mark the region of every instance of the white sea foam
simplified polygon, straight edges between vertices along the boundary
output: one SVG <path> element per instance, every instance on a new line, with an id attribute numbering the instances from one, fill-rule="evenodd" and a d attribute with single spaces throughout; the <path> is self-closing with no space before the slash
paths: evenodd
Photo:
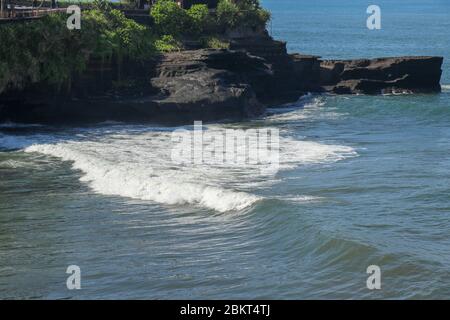
<path id="1" fill-rule="evenodd" d="M 342 115 L 331 111 L 330 113 L 330 109 L 323 110 L 321 107 L 325 106 L 325 101 L 323 97 L 319 97 L 311 95 L 307 95 L 301 99 L 293 105 L 286 106 L 278 108 L 269 108 L 268 110 L 270 114 L 266 119 L 267 121 L 274 122 L 292 122 L 300 120 L 305 120 L 318 117 L 323 118 L 337 118 Z"/>
<path id="2" fill-rule="evenodd" d="M 312 196 L 304 195 L 299 195 L 297 196 L 288 196 L 278 197 L 278 199 L 291 202 L 300 203 L 306 203 L 319 202 L 323 200 L 323 198 L 321 197 Z"/>
<path id="3" fill-rule="evenodd" d="M 87 183 L 95 192 L 107 195 L 114 195 L 172 205 L 194 205 L 222 212 L 244 209 L 253 205 L 263 197 L 254 194 L 260 189 L 279 181 L 276 176 L 263 174 L 258 165 L 200 165 L 196 164 L 176 165 L 171 160 L 171 131 L 145 128 L 128 130 L 122 128 L 118 131 L 107 130 L 100 134 L 96 134 L 79 137 L 79 141 L 69 141 L 49 143 L 48 138 L 42 137 L 27 144 L 20 141 L 15 141 L 16 145 L 23 145 L 26 153 L 36 152 L 71 162 L 74 169 L 82 171 L 80 180 Z M 284 170 L 304 164 L 311 164 L 337 161 L 356 154 L 352 148 L 338 145 L 331 145 L 308 141 L 295 140 L 291 138 L 280 138 L 280 169 Z M 210 126 L 207 130 L 226 130 L 223 125 Z"/>
<path id="4" fill-rule="evenodd" d="M 338 145 L 318 143 L 318 142 L 296 140 L 285 138 L 280 145 L 280 166 L 285 169 L 293 168 L 301 164 L 313 164 L 338 161 L 349 157 L 353 157 L 357 155 L 356 151 L 352 147 Z"/>
<path id="5" fill-rule="evenodd" d="M 450 85 L 448 84 L 443 84 L 445 85 L 441 85 L 442 90 L 446 92 L 450 91 Z"/>
<path id="6" fill-rule="evenodd" d="M 112 135 L 105 142 L 68 142 L 53 144 L 36 144 L 26 148 L 25 152 L 35 152 L 59 158 L 64 161 L 72 161 L 74 169 L 80 170 L 83 174 L 80 180 L 88 183 L 93 190 L 101 194 L 114 195 L 152 201 L 172 205 L 193 204 L 223 212 L 233 210 L 240 210 L 251 205 L 259 199 L 259 197 L 243 192 L 227 189 L 220 186 L 215 186 L 207 181 L 203 183 L 199 174 L 195 172 L 191 173 L 185 168 L 177 168 L 173 166 L 164 151 L 171 151 L 167 147 L 170 143 L 167 133 L 152 133 L 139 139 L 135 136 Z"/>
<path id="7" fill-rule="evenodd" d="M 276 113 L 269 116 L 266 119 L 270 121 L 279 122 L 285 122 L 301 120 L 307 119 L 308 117 L 307 113 L 303 110 L 299 108 L 288 108 L 290 109 L 279 110 L 278 109 Z"/>
<path id="8" fill-rule="evenodd" d="M 239 210 L 251 205 L 259 198 L 243 192 L 235 192 L 194 181 L 193 177 L 184 177 L 181 172 L 166 170 L 157 171 L 153 170 L 151 161 L 146 165 L 142 160 L 137 163 L 129 162 L 125 158 L 121 158 L 123 150 L 116 152 L 110 148 L 106 148 L 109 155 L 105 156 L 103 152 L 99 154 L 106 146 L 84 143 L 64 143 L 55 145 L 36 145 L 26 148 L 25 152 L 36 152 L 60 158 L 65 161 L 72 161 L 74 169 L 81 170 L 84 174 L 80 180 L 89 183 L 93 190 L 101 194 L 116 195 L 145 200 L 150 200 L 161 203 L 173 205 L 178 204 L 195 204 L 222 212 L 232 210 Z"/>

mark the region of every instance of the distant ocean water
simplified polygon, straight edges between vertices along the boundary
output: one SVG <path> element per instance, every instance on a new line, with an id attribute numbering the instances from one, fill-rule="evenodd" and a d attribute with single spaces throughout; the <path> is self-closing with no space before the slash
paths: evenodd
<path id="1" fill-rule="evenodd" d="M 226 129 L 280 128 L 280 171 L 274 176 L 263 174 L 257 166 L 176 166 L 170 160 L 171 128 L 128 125 L 113 123 L 83 128 L 65 128 L 0 124 L 0 298 L 73 298 L 201 299 L 258 298 L 262 299 L 341 298 L 450 298 L 450 156 L 450 47 L 448 39 L 450 4 L 446 1 L 377 1 L 382 10 L 382 31 L 370 31 L 365 28 L 367 1 L 311 1 L 263 0 L 263 5 L 273 12 L 273 21 L 270 30 L 275 38 L 287 40 L 289 51 L 320 55 L 327 59 L 407 55 L 441 55 L 445 57 L 442 94 L 389 96 L 309 96 L 283 108 L 269 108 L 267 115 L 249 122 L 207 125 L 207 132 L 222 132 Z M 74 263 L 82 269 L 82 291 L 66 290 L 66 268 Z M 369 291 L 366 287 L 366 267 L 377 264 L 382 270 L 382 290 Z"/>
<path id="2" fill-rule="evenodd" d="M 287 42 L 289 51 L 322 56 L 327 59 L 367 58 L 416 55 L 436 55 L 445 57 L 444 74 L 442 83 L 450 84 L 449 38 L 450 22 L 450 3 L 445 0 L 399 0 L 395 1 L 383 0 L 369 2 L 364 0 L 341 0 L 337 1 L 327 0 L 308 1 L 304 0 L 261 0 L 262 5 L 272 12 L 272 21 L 269 30 L 274 37 Z M 381 10 L 381 30 L 369 30 L 366 26 L 366 21 L 369 16 L 366 11 L 370 4 L 378 5 Z"/>

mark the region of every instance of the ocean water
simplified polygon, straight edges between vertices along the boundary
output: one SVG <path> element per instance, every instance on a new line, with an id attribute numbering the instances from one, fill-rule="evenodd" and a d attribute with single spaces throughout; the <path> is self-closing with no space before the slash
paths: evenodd
<path id="1" fill-rule="evenodd" d="M 272 11 L 273 21 L 270 29 L 274 37 L 288 41 L 289 50 L 335 58 L 345 58 L 408 55 L 441 55 L 445 57 L 442 93 L 429 95 L 346 96 L 310 95 L 282 108 L 270 108 L 264 117 L 241 123 L 206 124 L 205 133 L 221 133 L 230 128 L 243 130 L 276 128 L 280 130 L 279 171 L 274 175 L 263 171 L 259 165 L 179 165 L 171 160 L 172 132 L 175 128 L 107 123 L 81 128 L 70 128 L 0 124 L 0 298 L 69 299 L 253 299 L 337 299 L 442 299 L 450 297 L 450 58 L 450 4 L 446 1 L 377 1 L 382 10 L 382 31 L 368 31 L 365 26 L 367 1 L 308 1 L 264 0 L 263 5 Z M 382 278 L 381 290 L 368 290 L 366 268 L 371 265 L 379 265 Z M 81 290 L 67 290 L 68 265 L 78 265 L 81 269 Z"/>

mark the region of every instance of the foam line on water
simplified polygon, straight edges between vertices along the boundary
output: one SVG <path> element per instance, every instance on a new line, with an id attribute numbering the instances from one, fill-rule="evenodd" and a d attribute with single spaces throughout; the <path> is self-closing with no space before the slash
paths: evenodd
<path id="1" fill-rule="evenodd" d="M 269 115 L 265 119 L 272 122 L 289 122 L 308 119 L 312 117 L 316 113 L 317 109 L 325 105 L 324 97 L 317 97 L 309 95 L 302 98 L 297 102 L 293 105 L 283 107 L 275 108 L 268 108 Z"/>
<path id="2" fill-rule="evenodd" d="M 201 183 L 185 182 L 174 174 L 170 176 L 155 174 L 151 165 L 145 166 L 128 162 L 112 161 L 88 152 L 82 152 L 82 142 L 74 148 L 74 144 L 44 145 L 36 145 L 26 148 L 25 152 L 37 152 L 59 158 L 65 161 L 72 161 L 74 169 L 81 170 L 84 174 L 80 180 L 88 182 L 93 190 L 102 194 L 123 196 L 137 199 L 148 200 L 171 205 L 193 204 L 223 212 L 233 210 L 241 210 L 255 203 L 259 197 L 242 192 L 235 192 L 218 187 L 210 186 Z"/>
<path id="3" fill-rule="evenodd" d="M 108 133 L 103 135 L 85 133 L 79 141 L 55 139 L 52 143 L 50 137 L 0 137 L 0 146 L 5 143 L 16 148 L 21 147 L 27 153 L 38 153 L 71 162 L 73 168 L 82 172 L 80 180 L 88 184 L 95 192 L 106 195 L 114 195 L 172 205 L 194 205 L 222 212 L 240 210 L 252 206 L 262 198 L 257 191 L 280 181 L 277 175 L 263 173 L 259 164 L 250 164 L 246 166 L 222 164 L 218 165 L 204 164 L 194 164 L 176 165 L 171 160 L 171 131 L 143 128 L 139 130 L 133 128 L 129 131 L 108 129 Z M 300 165 L 339 161 L 357 154 L 351 147 L 299 140 L 287 137 L 280 137 L 280 170 L 290 169 Z M 219 125 L 207 127 L 209 132 L 222 132 L 224 128 Z"/>

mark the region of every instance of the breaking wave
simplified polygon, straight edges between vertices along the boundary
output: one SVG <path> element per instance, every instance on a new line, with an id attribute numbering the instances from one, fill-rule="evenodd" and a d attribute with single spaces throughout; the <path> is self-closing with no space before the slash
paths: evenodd
<path id="1" fill-rule="evenodd" d="M 218 165 L 204 164 L 175 164 L 171 159 L 172 131 L 167 129 L 124 126 L 111 128 L 99 128 L 84 132 L 70 135 L 72 138 L 50 135 L 18 136 L 0 135 L 0 148 L 21 149 L 28 153 L 38 153 L 71 162 L 73 169 L 81 171 L 81 181 L 87 183 L 92 190 L 100 194 L 118 196 L 151 201 L 162 204 L 173 205 L 192 205 L 214 210 L 220 212 L 237 211 L 250 207 L 263 198 L 257 190 L 281 181 L 272 173 L 265 173 L 259 164 L 251 164 L 243 166 L 222 164 Z M 302 165 L 337 161 L 357 155 L 351 147 L 298 140 L 292 138 L 280 137 L 279 162 L 279 170 L 286 170 Z M 207 132 L 219 133 L 227 129 L 220 125 L 207 127 Z"/>
<path id="2" fill-rule="evenodd" d="M 192 179 L 186 179 L 180 172 L 167 170 L 155 171 L 151 162 L 147 164 L 142 162 L 136 163 L 120 158 L 121 151 L 115 152 L 110 149 L 111 153 L 105 154 L 99 151 L 106 147 L 89 143 L 63 143 L 55 145 L 34 145 L 25 149 L 26 152 L 35 152 L 59 158 L 64 161 L 71 161 L 73 168 L 82 171 L 83 175 L 80 180 L 89 183 L 90 187 L 96 192 L 107 195 L 114 195 L 144 200 L 149 200 L 170 205 L 179 205 L 188 204 L 197 205 L 223 212 L 234 210 L 240 210 L 250 206 L 260 198 L 244 192 L 237 192 L 196 182 Z M 113 160 L 117 154 L 117 160 Z"/>

